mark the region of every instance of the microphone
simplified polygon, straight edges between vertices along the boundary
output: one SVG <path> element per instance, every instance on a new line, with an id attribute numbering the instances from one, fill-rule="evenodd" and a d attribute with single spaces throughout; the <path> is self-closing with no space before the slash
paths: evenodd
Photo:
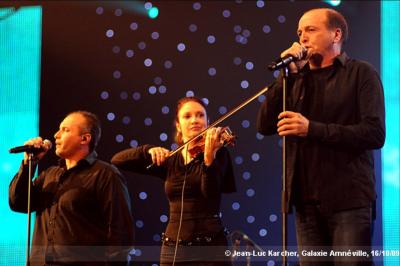
<path id="1" fill-rule="evenodd" d="M 23 152 L 32 153 L 36 154 L 45 151 L 47 151 L 52 148 L 52 144 L 50 140 L 46 139 L 45 139 L 42 144 L 39 148 L 32 145 L 30 145 L 18 146 L 10 149 L 9 152 L 10 153 L 19 153 Z"/>
<path id="2" fill-rule="evenodd" d="M 268 69 L 272 71 L 278 70 L 287 66 L 291 63 L 297 61 L 305 59 L 307 55 L 307 49 L 304 47 L 302 47 L 302 52 L 303 54 L 301 58 L 298 58 L 292 55 L 287 55 L 282 58 L 279 58 L 270 64 L 268 65 Z"/>

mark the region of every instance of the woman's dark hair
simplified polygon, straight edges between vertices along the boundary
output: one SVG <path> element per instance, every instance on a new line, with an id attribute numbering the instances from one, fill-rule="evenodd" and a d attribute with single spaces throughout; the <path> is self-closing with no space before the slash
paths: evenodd
<path id="1" fill-rule="evenodd" d="M 201 99 L 197 97 L 192 96 L 190 97 L 184 97 L 178 100 L 175 111 L 175 119 L 174 123 L 175 133 L 175 141 L 178 145 L 182 145 L 183 144 L 182 135 L 176 128 L 175 123 L 179 123 L 179 119 L 178 115 L 180 110 L 185 103 L 190 102 L 194 102 L 199 103 L 205 110 L 206 108 L 206 107 L 205 103 Z"/>

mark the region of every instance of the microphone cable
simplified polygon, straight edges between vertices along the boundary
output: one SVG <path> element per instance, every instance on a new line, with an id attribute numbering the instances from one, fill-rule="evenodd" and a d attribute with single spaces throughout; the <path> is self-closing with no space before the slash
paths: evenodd
<path id="1" fill-rule="evenodd" d="M 183 218 L 184 200 L 185 185 L 186 185 L 187 172 L 188 164 L 186 164 L 186 163 L 188 156 L 188 147 L 186 147 L 185 155 L 184 160 L 185 167 L 184 178 L 182 187 L 181 202 L 181 208 L 179 222 L 178 229 L 177 233 L 173 259 L 172 266 L 175 266 L 176 257 L 179 243 L 179 240 L 182 223 Z"/>

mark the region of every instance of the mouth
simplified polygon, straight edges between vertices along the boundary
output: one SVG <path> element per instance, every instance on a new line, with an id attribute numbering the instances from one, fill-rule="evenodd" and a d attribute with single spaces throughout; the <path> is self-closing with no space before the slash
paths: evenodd
<path id="1" fill-rule="evenodd" d="M 195 131 L 199 131 L 203 128 L 199 126 L 193 126 L 195 127 L 191 127 L 190 130 Z"/>

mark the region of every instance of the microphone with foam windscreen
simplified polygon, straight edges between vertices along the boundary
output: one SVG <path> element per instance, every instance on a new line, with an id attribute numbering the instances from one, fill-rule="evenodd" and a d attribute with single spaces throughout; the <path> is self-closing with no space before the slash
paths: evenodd
<path id="1" fill-rule="evenodd" d="M 37 154 L 41 152 L 47 151 L 52 148 L 52 143 L 50 140 L 46 139 L 45 139 L 42 144 L 41 147 L 36 147 L 32 145 L 30 145 L 18 146 L 10 149 L 9 152 L 12 153 L 19 153 L 24 152 Z"/>
<path id="2" fill-rule="evenodd" d="M 268 69 L 272 71 L 278 70 L 282 68 L 286 67 L 291 63 L 300 60 L 304 60 L 307 56 L 307 50 L 305 47 L 301 47 L 302 49 L 302 57 L 300 58 L 295 57 L 297 56 L 290 55 L 290 54 L 283 57 L 284 58 L 279 58 L 270 64 L 268 65 Z"/>

